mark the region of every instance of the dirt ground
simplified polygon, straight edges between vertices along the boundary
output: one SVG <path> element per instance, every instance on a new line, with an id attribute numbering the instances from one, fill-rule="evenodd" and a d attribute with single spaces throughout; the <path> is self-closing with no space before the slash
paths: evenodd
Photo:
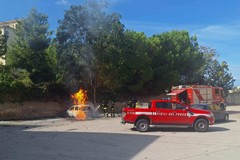
<path id="1" fill-rule="evenodd" d="M 67 117 L 66 112 L 68 108 L 73 105 L 69 102 L 60 103 L 54 102 L 25 102 L 21 104 L 19 103 L 8 103 L 0 104 L 0 121 L 17 120 L 30 120 L 48 118 Z M 118 102 L 116 103 L 115 104 L 115 109 L 116 113 L 120 113 L 124 104 L 124 102 Z M 98 105 L 100 104 L 96 104 L 95 109 Z"/>
<path id="2" fill-rule="evenodd" d="M 29 101 L 31 102 L 15 103 L 8 103 L 0 104 L 0 121 L 17 120 L 30 120 L 48 118 L 62 117 L 66 117 L 66 111 L 71 105 L 72 107 L 72 103 L 67 101 L 59 102 L 55 102 L 51 101 L 45 102 Z M 125 104 L 126 104 L 127 100 L 124 102 L 116 102 L 115 105 L 115 109 L 116 113 L 120 113 Z M 141 102 L 148 102 L 152 99 L 158 99 L 162 96 L 156 95 L 157 96 L 151 96 L 142 98 L 141 96 L 137 99 Z M 99 103 L 94 107 L 96 108 L 100 103 Z"/>
<path id="3" fill-rule="evenodd" d="M 34 119 L 47 118 L 58 117 L 62 117 L 67 108 L 68 107 L 63 104 L 62 104 L 55 102 L 26 102 L 22 103 L 8 103 L 0 104 L 0 120 L 21 120 Z"/>

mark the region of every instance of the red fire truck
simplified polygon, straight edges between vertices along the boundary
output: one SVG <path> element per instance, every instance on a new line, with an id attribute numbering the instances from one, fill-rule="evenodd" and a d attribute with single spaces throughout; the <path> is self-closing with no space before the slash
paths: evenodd
<path id="1" fill-rule="evenodd" d="M 225 101 L 224 97 L 225 95 L 223 89 L 220 87 L 215 87 L 208 85 L 181 85 L 177 86 L 173 86 L 172 89 L 171 93 L 170 93 L 166 95 L 170 95 L 172 100 L 184 103 L 188 105 L 202 103 L 212 104 L 216 104 L 223 108 L 225 108 Z"/>
<path id="2" fill-rule="evenodd" d="M 127 123 L 134 124 L 137 130 L 141 132 L 145 132 L 149 130 L 150 126 L 159 127 L 167 126 L 171 127 L 175 126 L 180 127 L 178 126 L 185 127 L 190 127 L 194 128 L 194 130 L 199 132 L 203 132 L 208 130 L 209 125 L 213 125 L 215 121 L 214 116 L 212 112 L 207 110 L 201 110 L 192 108 L 182 103 L 170 100 L 151 100 L 151 101 L 147 107 L 139 107 L 137 108 L 133 106 L 125 106 L 122 111 L 122 122 L 123 124 Z"/>

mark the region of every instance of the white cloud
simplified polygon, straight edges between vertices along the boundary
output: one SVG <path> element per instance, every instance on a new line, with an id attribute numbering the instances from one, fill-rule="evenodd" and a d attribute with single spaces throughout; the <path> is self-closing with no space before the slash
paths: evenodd
<path id="1" fill-rule="evenodd" d="M 192 33 L 198 37 L 198 41 L 200 45 L 211 46 L 209 47 L 215 48 L 220 55 L 219 60 L 222 61 L 226 61 L 229 65 L 229 70 L 232 74 L 235 80 L 236 80 L 234 84 L 236 85 L 240 85 L 240 67 L 239 63 L 240 55 L 239 56 L 240 51 L 239 44 L 238 44 L 240 40 L 240 25 L 239 21 L 237 21 L 230 23 L 209 25 L 204 27 L 200 27 L 200 25 L 198 29 L 192 30 Z"/>
<path id="2" fill-rule="evenodd" d="M 64 5 L 68 4 L 68 1 L 66 0 L 59 0 L 55 3 L 58 5 Z"/>
<path id="3" fill-rule="evenodd" d="M 222 40 L 233 40 L 240 39 L 240 23 L 236 22 L 238 23 L 225 24 L 215 25 L 210 25 L 200 29 L 194 31 L 194 34 L 198 35 L 199 38 L 203 38 L 208 39 L 221 41 Z"/>

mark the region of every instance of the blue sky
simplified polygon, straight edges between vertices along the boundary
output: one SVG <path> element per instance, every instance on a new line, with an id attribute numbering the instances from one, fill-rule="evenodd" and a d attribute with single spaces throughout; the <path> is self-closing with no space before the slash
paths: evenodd
<path id="1" fill-rule="evenodd" d="M 143 32 L 149 36 L 172 30 L 185 30 L 189 31 L 190 35 L 196 35 L 198 38 L 199 45 L 208 46 L 216 49 L 219 56 L 219 61 L 226 61 L 229 65 L 230 72 L 231 72 L 236 80 L 235 86 L 240 86 L 240 5 L 240 0 L 234 0 L 229 1 L 223 0 L 109 0 L 110 4 L 109 9 L 108 7 L 109 12 L 116 12 L 123 16 L 121 20 L 126 29 L 131 29 L 136 31 Z M 69 9 L 69 5 L 78 5 L 83 3 L 83 0 L 0 0 L 1 3 L 0 8 L 0 22 L 11 20 L 18 18 L 26 17 L 33 6 L 40 12 L 48 15 L 51 30 L 55 30 L 58 26 L 57 21 L 62 19 L 64 15 L 64 11 Z"/>

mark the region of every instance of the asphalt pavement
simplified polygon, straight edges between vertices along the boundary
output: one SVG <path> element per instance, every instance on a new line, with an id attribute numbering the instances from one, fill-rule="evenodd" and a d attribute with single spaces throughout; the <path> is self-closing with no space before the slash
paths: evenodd
<path id="1" fill-rule="evenodd" d="M 130 124 L 121 125 L 121 117 L 112 118 L 102 117 L 84 121 L 77 121 L 73 119 L 60 118 L 28 121 L 0 121 L 0 160 L 86 160 L 126 160 L 130 159 L 139 160 L 224 160 L 240 160 L 240 106 L 228 106 L 227 110 L 230 114 L 230 118 L 229 122 L 219 122 L 209 128 L 208 132 L 200 133 L 187 128 L 154 128 L 145 133 L 140 133 Z"/>

